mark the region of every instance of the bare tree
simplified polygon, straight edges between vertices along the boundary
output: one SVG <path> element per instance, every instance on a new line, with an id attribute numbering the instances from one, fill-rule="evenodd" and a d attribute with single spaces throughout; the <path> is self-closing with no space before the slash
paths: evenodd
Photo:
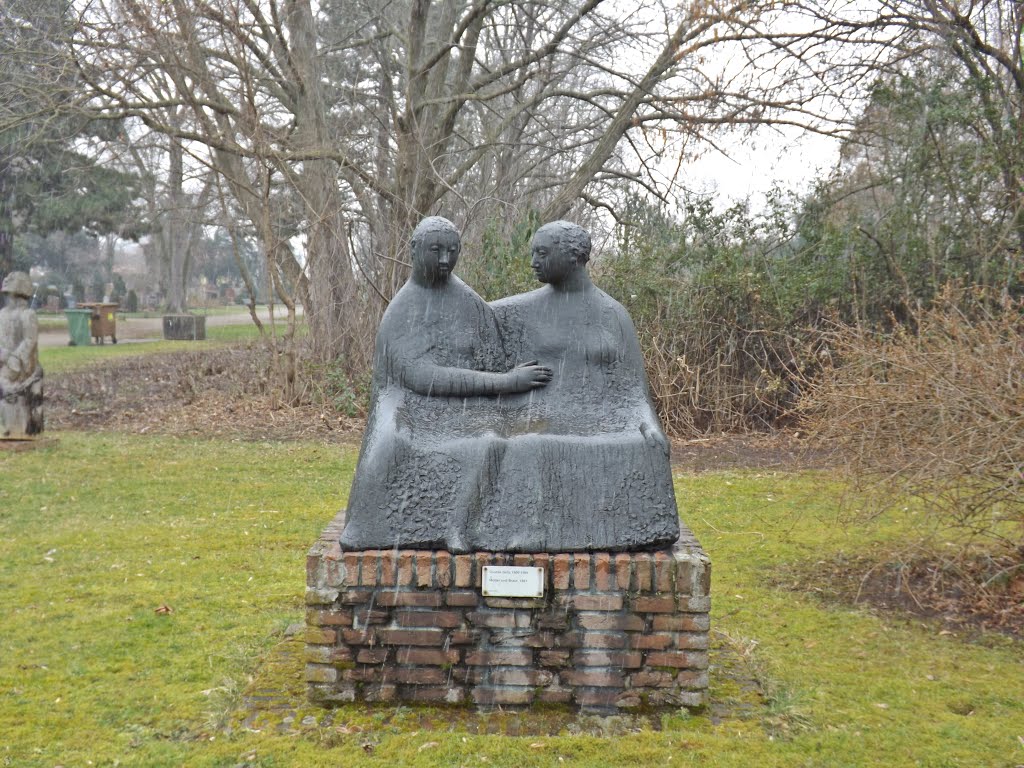
<path id="1" fill-rule="evenodd" d="M 817 41 L 771 31 L 790 4 L 718 0 L 685 4 L 650 2 L 628 8 L 603 0 L 537 2 L 533 0 L 400 0 L 383 6 L 368 0 L 334 0 L 315 5 L 309 0 L 175 0 L 157 5 L 134 0 L 94 0 L 80 11 L 72 50 L 95 105 L 111 116 L 136 116 L 151 129 L 205 148 L 210 162 L 255 229 L 271 239 L 263 246 L 306 306 L 315 356 L 364 366 L 377 317 L 407 275 L 406 240 L 418 217 L 444 210 L 472 234 L 496 220 L 521 220 L 531 211 L 543 218 L 617 210 L 617 190 L 626 182 L 663 197 L 675 180 L 660 170 L 670 154 L 682 152 L 722 125 L 757 125 L 769 122 L 818 125 L 829 118 L 823 99 L 844 85 L 821 78 L 812 89 L 810 49 Z M 296 206 L 293 228 L 304 236 L 301 248 L 276 225 L 274 187 L 287 189 Z M 170 120 L 168 110 L 187 109 L 186 119 Z M 723 52 L 734 57 L 728 66 L 719 61 Z"/>

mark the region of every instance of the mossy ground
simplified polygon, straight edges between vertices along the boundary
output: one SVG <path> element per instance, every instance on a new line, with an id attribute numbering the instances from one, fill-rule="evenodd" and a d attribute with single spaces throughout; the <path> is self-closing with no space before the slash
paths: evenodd
<path id="1" fill-rule="evenodd" d="M 835 526 L 838 489 L 821 473 L 710 473 L 676 479 L 680 509 L 714 561 L 711 707 L 704 714 L 603 720 L 560 713 L 478 715 L 467 710 L 343 707 L 328 713 L 304 703 L 296 641 L 285 638 L 286 627 L 303 620 L 304 552 L 344 500 L 354 467 L 355 450 L 298 443 L 257 443 L 65 432 L 38 450 L 0 453 L 0 764 L 19 766 L 553 766 L 811 766 L 914 765 L 1013 766 L 1024 762 L 1024 662 L 1019 643 L 998 638 L 970 645 L 932 625 L 826 605 L 811 594 L 795 594 L 771 586 L 770 574 L 779 565 L 823 558 L 835 550 L 866 550 L 900 532 L 895 523 L 866 533 Z"/>

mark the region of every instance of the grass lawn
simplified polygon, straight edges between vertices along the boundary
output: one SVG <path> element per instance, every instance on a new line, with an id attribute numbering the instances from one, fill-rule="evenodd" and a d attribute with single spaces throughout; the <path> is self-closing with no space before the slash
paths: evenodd
<path id="1" fill-rule="evenodd" d="M 239 728 L 240 694 L 247 688 L 279 690 L 300 708 L 296 720 L 323 713 L 301 702 L 301 659 L 280 656 L 285 626 L 303 620 L 304 552 L 344 500 L 356 461 L 354 451 L 316 445 L 175 440 L 157 437 L 63 433 L 44 448 L 0 454 L 0 765 L 25 766 L 534 766 L 1012 766 L 1024 763 L 1024 661 L 1021 644 L 995 638 L 971 645 L 932 626 L 825 606 L 813 598 L 769 586 L 771 572 L 782 563 L 819 558 L 838 548 L 853 552 L 893 533 L 893 526 L 868 535 L 834 525 L 835 488 L 824 474 L 720 473 L 676 478 L 680 508 L 714 561 L 712 714 L 663 716 L 655 728 L 612 736 L 584 734 L 479 735 L 467 726 L 477 715 L 434 710 L 341 708 L 330 726 L 287 733 Z M 758 681 L 746 687 L 727 667 Z"/>
<path id="2" fill-rule="evenodd" d="M 76 346 L 43 347 L 39 351 L 40 361 L 46 374 L 54 374 L 86 367 L 108 359 L 144 355 L 209 349 L 211 345 L 239 342 L 259 339 L 259 331 L 254 324 L 248 322 L 241 324 L 207 327 L 205 341 L 166 341 L 162 340 L 131 343 Z M 278 323 L 274 329 L 281 335 L 284 331 L 284 323 Z M 299 328 L 304 332 L 305 325 Z"/>

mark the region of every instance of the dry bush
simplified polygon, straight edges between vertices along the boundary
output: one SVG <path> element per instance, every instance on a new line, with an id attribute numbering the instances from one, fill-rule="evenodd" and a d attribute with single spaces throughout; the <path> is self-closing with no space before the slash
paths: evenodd
<path id="1" fill-rule="evenodd" d="M 639 321 L 637 325 L 653 398 L 666 432 L 674 437 L 683 438 L 716 432 L 770 431 L 787 425 L 799 395 L 799 383 L 817 363 L 815 354 L 820 336 L 809 330 L 802 339 L 784 332 L 744 328 L 704 318 L 695 318 L 683 327 L 673 323 Z"/>
<path id="2" fill-rule="evenodd" d="M 856 487 L 873 492 L 876 511 L 905 494 L 923 499 L 931 520 L 1018 547 L 1024 547 L 1024 307 L 1017 301 L 988 302 L 981 292 L 947 290 L 931 309 L 917 312 L 913 332 L 902 327 L 886 335 L 851 326 L 836 326 L 829 339 L 831 361 L 806 389 L 799 405 L 811 433 L 838 450 Z"/>

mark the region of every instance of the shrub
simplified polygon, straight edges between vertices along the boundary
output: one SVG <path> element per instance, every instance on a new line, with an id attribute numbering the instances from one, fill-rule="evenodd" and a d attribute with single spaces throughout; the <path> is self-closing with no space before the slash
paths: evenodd
<path id="1" fill-rule="evenodd" d="M 829 337 L 830 361 L 805 391 L 800 406 L 811 434 L 837 448 L 854 485 L 874 492 L 874 512 L 904 494 L 923 499 L 930 519 L 1019 547 L 1024 545 L 1024 305 L 1009 299 L 993 302 L 981 291 L 947 290 L 932 308 L 916 312 L 913 324 L 883 334 L 848 325 L 837 326 Z"/>

